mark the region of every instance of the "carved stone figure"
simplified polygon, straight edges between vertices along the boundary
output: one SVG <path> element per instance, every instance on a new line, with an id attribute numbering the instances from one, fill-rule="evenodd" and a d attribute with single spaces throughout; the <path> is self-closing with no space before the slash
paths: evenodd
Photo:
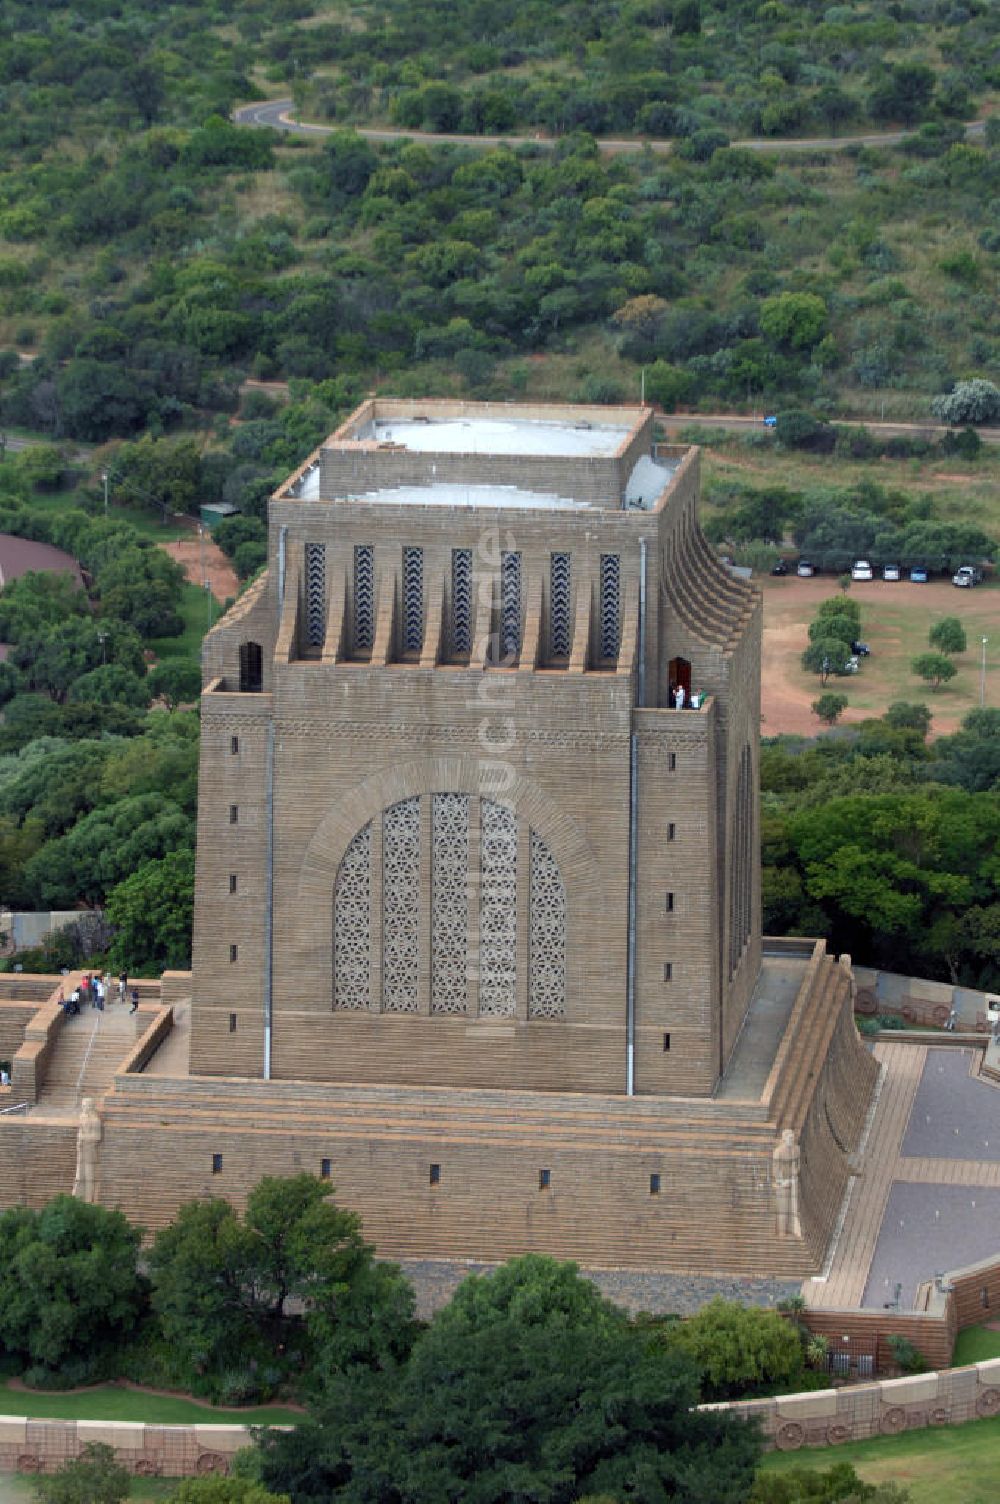
<path id="1" fill-rule="evenodd" d="M 800 1154 L 792 1129 L 785 1129 L 772 1155 L 772 1179 L 775 1195 L 776 1219 L 776 1230 L 779 1237 L 801 1237 L 798 1191 Z"/>
<path id="2" fill-rule="evenodd" d="M 77 1158 L 76 1173 L 72 1195 L 85 1202 L 95 1203 L 97 1199 L 97 1178 L 99 1147 L 103 1133 L 103 1126 L 94 1098 L 83 1098 L 77 1141 Z"/>

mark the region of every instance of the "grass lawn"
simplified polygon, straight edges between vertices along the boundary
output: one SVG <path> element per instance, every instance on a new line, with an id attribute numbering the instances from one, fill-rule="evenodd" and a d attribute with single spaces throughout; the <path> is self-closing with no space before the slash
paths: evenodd
<path id="1" fill-rule="evenodd" d="M 895 1482 L 909 1490 L 911 1504 L 996 1504 L 998 1496 L 997 1459 L 1000 1454 L 1000 1416 L 956 1426 L 928 1428 L 901 1435 L 819 1449 L 805 1449 L 792 1453 L 769 1453 L 761 1466 L 768 1471 L 785 1471 L 792 1467 L 827 1468 L 840 1461 L 852 1463 L 861 1477 L 872 1484 Z"/>
<path id="2" fill-rule="evenodd" d="M 984 1326 L 975 1326 L 959 1332 L 951 1365 L 957 1367 L 1000 1358 L 1000 1331 L 990 1330 Z"/>
<path id="3" fill-rule="evenodd" d="M 132 1478 L 129 1499 L 139 1501 L 166 1499 L 175 1491 L 180 1480 L 164 1478 Z M 10 1475 L 0 1474 L 0 1504 L 28 1504 L 35 1498 L 33 1478 L 21 1475 Z"/>
<path id="4" fill-rule="evenodd" d="M 184 658 L 189 658 L 197 662 L 199 658 L 202 639 L 208 628 L 208 610 L 205 590 L 190 582 L 185 582 L 177 603 L 177 608 L 185 623 L 185 631 L 178 637 L 151 639 L 148 644 L 160 662 Z M 218 621 L 221 612 L 220 604 L 212 599 L 212 622 Z"/>
<path id="5" fill-rule="evenodd" d="M 0 1387 L 0 1413 L 39 1419 L 117 1421 L 156 1424 L 295 1424 L 302 1419 L 300 1412 L 276 1407 L 263 1407 L 229 1410 L 198 1404 L 180 1395 L 158 1395 L 111 1385 L 98 1386 L 84 1391 L 66 1394 L 40 1393 L 2 1383 Z"/>
<path id="6" fill-rule="evenodd" d="M 125 522 L 132 526 L 141 537 L 156 543 L 161 543 L 191 536 L 191 526 L 172 518 L 164 525 L 160 513 L 144 508 L 113 503 L 109 508 L 108 515 L 111 520 Z M 31 510 L 49 514 L 72 510 L 84 509 L 79 494 L 74 491 L 44 492 L 37 491 L 32 493 L 29 503 Z"/>

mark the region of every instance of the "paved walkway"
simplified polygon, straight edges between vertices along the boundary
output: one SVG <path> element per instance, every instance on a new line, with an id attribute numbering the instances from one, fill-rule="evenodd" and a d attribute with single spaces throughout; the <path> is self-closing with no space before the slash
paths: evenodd
<path id="1" fill-rule="evenodd" d="M 936 1274 L 985 1257 L 1000 1247 L 1000 1095 L 973 1073 L 975 1051 L 880 1042 L 874 1049 L 884 1071 L 859 1177 L 851 1185 L 846 1213 L 825 1278 L 806 1280 L 801 1293 L 811 1307 L 831 1309 L 883 1306 L 899 1297 L 902 1310 L 911 1307 L 918 1283 Z"/>
<path id="2" fill-rule="evenodd" d="M 801 1291 L 810 1307 L 846 1310 L 860 1305 L 879 1236 L 902 1142 L 927 1056 L 926 1047 L 879 1043 L 873 1052 L 883 1067 L 879 1096 L 862 1163 L 862 1172 L 850 1186 L 847 1214 L 835 1246 L 827 1278 L 806 1280 Z"/>

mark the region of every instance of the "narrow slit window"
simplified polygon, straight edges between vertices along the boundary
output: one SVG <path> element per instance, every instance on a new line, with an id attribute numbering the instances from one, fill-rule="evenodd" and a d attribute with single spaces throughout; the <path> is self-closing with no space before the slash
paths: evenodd
<path id="1" fill-rule="evenodd" d="M 375 581 L 373 545 L 356 545 L 354 552 L 354 646 L 357 651 L 370 651 L 374 645 L 375 627 Z"/>
<path id="2" fill-rule="evenodd" d="M 652 1173 L 650 1176 L 649 1189 L 650 1195 L 657 1195 L 660 1193 L 661 1183 L 660 1175 L 657 1173 Z"/>
<path id="3" fill-rule="evenodd" d="M 239 740 L 238 736 L 232 736 L 230 742 L 230 751 L 231 755 L 238 755 L 239 751 Z"/>
<path id="4" fill-rule="evenodd" d="M 232 1034 L 237 1032 L 237 1014 L 232 1011 L 229 1015 L 229 1032 Z"/>
<path id="5" fill-rule="evenodd" d="M 663 965 L 663 978 L 664 982 L 670 982 L 673 978 L 673 962 L 665 962 Z"/>
<path id="6" fill-rule="evenodd" d="M 229 951 L 229 958 L 231 963 L 235 963 L 238 959 L 238 948 L 237 944 L 230 944 Z"/>
<path id="7" fill-rule="evenodd" d="M 502 659 L 511 660 L 516 658 L 520 649 L 521 619 L 521 556 L 519 552 L 506 551 L 501 553 L 501 600 L 500 645 Z"/>
<path id="8" fill-rule="evenodd" d="M 220 1153 L 214 1153 L 212 1156 L 212 1173 L 217 1174 L 221 1173 L 223 1168 L 223 1155 Z"/>
<path id="9" fill-rule="evenodd" d="M 321 1160 L 321 1178 L 328 1181 L 331 1177 L 331 1161 L 328 1157 Z"/>
<path id="10" fill-rule="evenodd" d="M 567 552 L 557 552 L 550 555 L 549 631 L 550 641 L 550 658 L 569 658 L 571 650 L 571 555 Z"/>
<path id="11" fill-rule="evenodd" d="M 668 755 L 668 770 L 672 772 L 676 770 L 676 753 L 670 752 Z"/>
<path id="12" fill-rule="evenodd" d="M 600 557 L 600 657 L 604 660 L 617 660 L 619 652 L 621 631 L 620 587 L 620 556 L 607 554 Z"/>
<path id="13" fill-rule="evenodd" d="M 306 543 L 305 548 L 306 607 L 306 632 L 308 645 L 312 647 L 322 647 L 325 638 L 326 624 L 326 554 L 325 545 L 316 543 Z"/>
<path id="14" fill-rule="evenodd" d="M 403 551 L 403 644 L 404 652 L 417 654 L 422 650 L 424 629 L 423 592 L 423 549 L 408 546 Z"/>
<path id="15" fill-rule="evenodd" d="M 675 838 L 676 832 L 676 827 L 674 823 L 670 822 L 667 827 L 667 840 L 672 842 Z"/>
<path id="16" fill-rule="evenodd" d="M 237 824 L 239 817 L 239 809 L 238 805 L 234 804 L 229 807 L 229 824 Z"/>
<path id="17" fill-rule="evenodd" d="M 539 1169 L 539 1190 L 541 1191 L 549 1189 L 551 1185 L 551 1171 L 547 1168 Z"/>
<path id="18" fill-rule="evenodd" d="M 668 891 L 665 896 L 665 913 L 671 913 L 674 911 L 674 892 Z"/>
<path id="19" fill-rule="evenodd" d="M 472 651 L 473 623 L 473 578 L 471 549 L 456 549 L 452 551 L 451 610 L 452 636 L 452 654 L 456 657 L 468 657 Z"/>
<path id="20" fill-rule="evenodd" d="M 440 1184 L 441 1174 L 441 1168 L 439 1163 L 432 1163 L 429 1168 L 429 1184 L 433 1186 Z"/>
<path id="21" fill-rule="evenodd" d="M 665 1053 L 670 1051 L 671 1041 L 671 1036 L 670 1032 L 664 1032 L 663 1037 L 663 1050 Z"/>
<path id="22" fill-rule="evenodd" d="M 238 890 L 238 879 L 237 874 L 231 873 L 229 876 L 229 894 L 235 894 Z"/>

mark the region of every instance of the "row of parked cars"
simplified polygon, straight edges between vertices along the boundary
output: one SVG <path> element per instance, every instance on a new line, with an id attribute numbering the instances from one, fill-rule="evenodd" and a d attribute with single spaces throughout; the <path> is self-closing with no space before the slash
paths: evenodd
<path id="1" fill-rule="evenodd" d="M 900 581 L 906 572 L 910 581 L 914 583 L 927 583 L 930 571 L 924 566 L 916 565 L 905 571 L 897 564 L 886 564 L 881 566 L 880 577 L 885 581 Z M 982 582 L 982 572 L 976 566 L 964 565 L 959 568 L 952 578 L 953 585 L 962 588 L 971 588 Z M 870 562 L 864 559 L 855 561 L 851 569 L 851 580 L 865 582 L 876 578 L 875 570 Z M 809 559 L 800 558 L 794 568 L 798 577 L 809 578 L 820 572 Z M 784 559 L 779 559 L 771 570 L 772 575 L 781 576 L 791 573 L 792 565 Z"/>

